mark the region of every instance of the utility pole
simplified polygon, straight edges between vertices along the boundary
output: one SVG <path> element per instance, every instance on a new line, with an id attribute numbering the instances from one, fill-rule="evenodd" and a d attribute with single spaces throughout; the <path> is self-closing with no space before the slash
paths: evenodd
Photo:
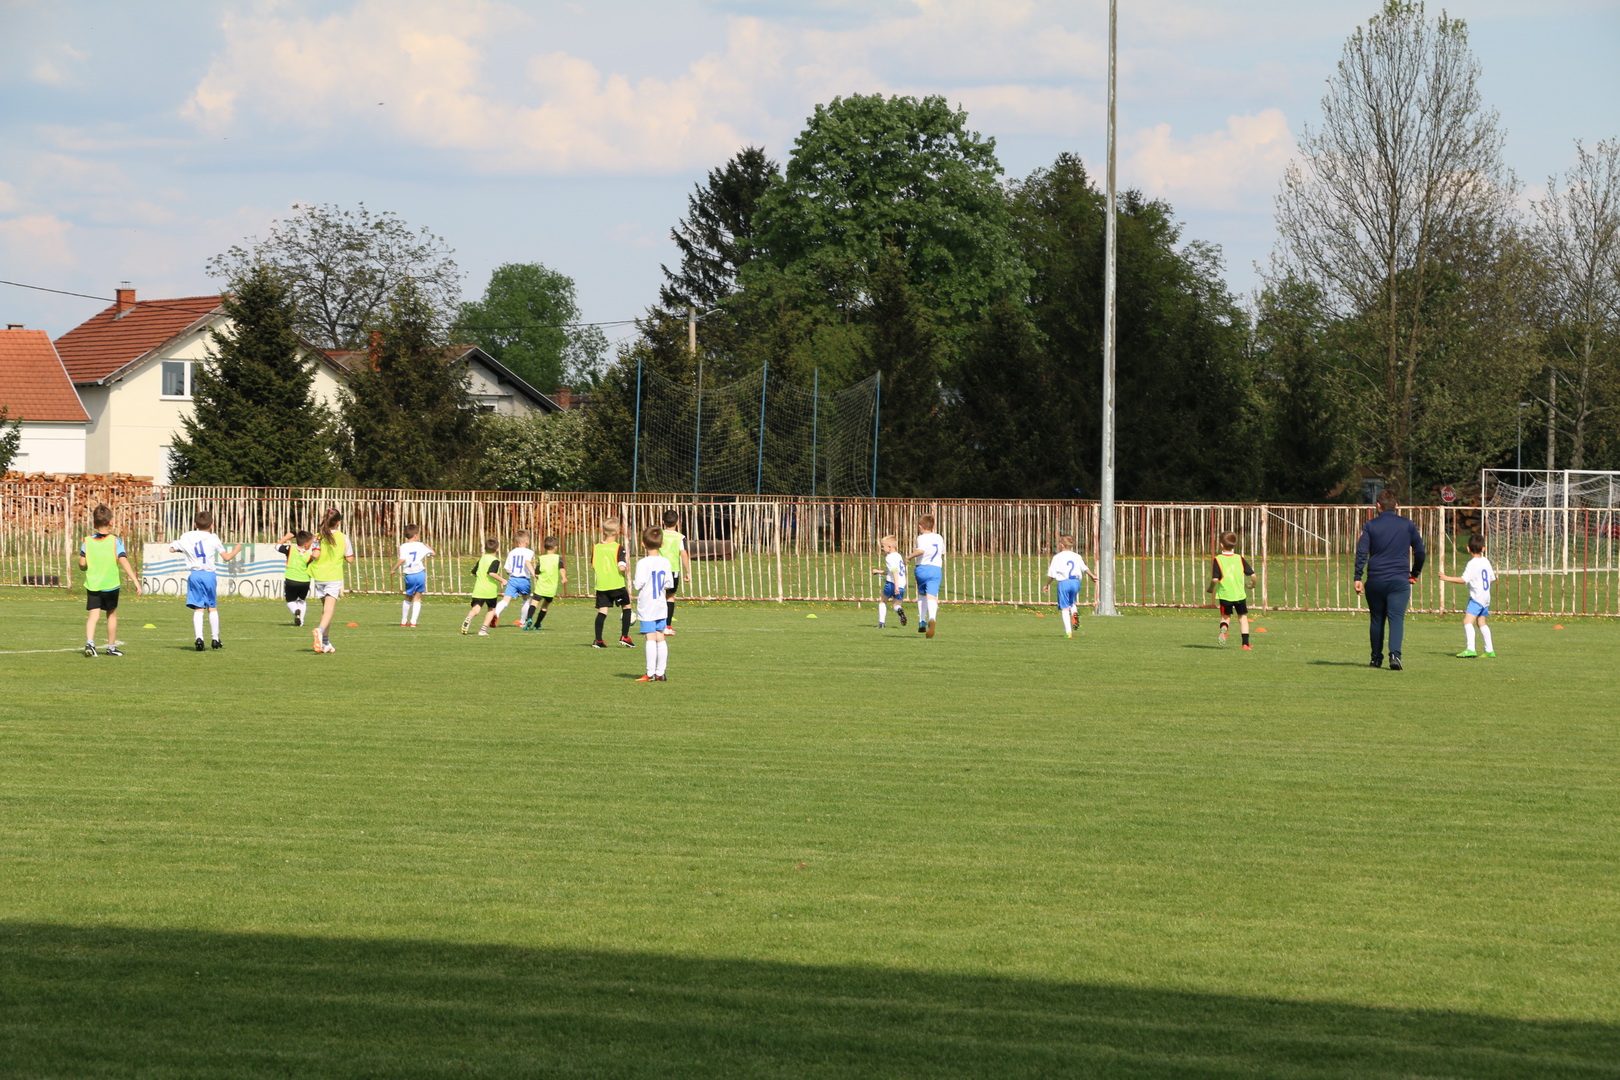
<path id="1" fill-rule="evenodd" d="M 1108 110 L 1107 115 L 1107 179 L 1105 241 L 1102 432 L 1099 504 L 1098 590 L 1095 615 L 1113 616 L 1118 614 L 1115 604 L 1115 531 L 1114 522 L 1115 466 L 1116 216 L 1116 151 L 1115 134 L 1116 110 L 1117 0 L 1109 0 Z"/>
<path id="2" fill-rule="evenodd" d="M 688 339 L 689 357 L 696 363 L 696 417 L 694 447 L 694 480 L 693 493 L 695 498 L 699 493 L 701 454 L 702 375 L 702 359 L 698 352 L 696 339 L 697 313 L 694 305 L 688 305 Z"/>

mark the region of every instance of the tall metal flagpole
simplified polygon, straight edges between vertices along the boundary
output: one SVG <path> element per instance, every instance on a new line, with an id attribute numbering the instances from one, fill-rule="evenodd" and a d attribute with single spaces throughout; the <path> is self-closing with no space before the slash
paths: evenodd
<path id="1" fill-rule="evenodd" d="M 1095 613 L 1100 616 L 1118 615 L 1115 603 L 1115 533 L 1114 510 L 1115 484 L 1115 360 L 1116 272 L 1116 145 L 1115 141 L 1116 95 L 1117 0 L 1109 0 L 1108 112 L 1107 121 L 1107 176 L 1105 244 L 1102 424 L 1102 447 L 1100 473 L 1098 549 L 1098 586 Z"/>

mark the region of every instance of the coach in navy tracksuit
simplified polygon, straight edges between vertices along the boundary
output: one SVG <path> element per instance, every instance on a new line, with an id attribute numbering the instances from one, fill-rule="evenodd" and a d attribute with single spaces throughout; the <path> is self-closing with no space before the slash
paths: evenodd
<path id="1" fill-rule="evenodd" d="M 1426 550 L 1416 526 L 1408 519 L 1395 513 L 1398 503 L 1393 493 L 1386 488 L 1376 499 L 1380 513 L 1364 523 L 1357 545 L 1354 590 L 1365 595 L 1370 613 L 1371 668 L 1382 666 L 1386 620 L 1389 628 L 1389 658 L 1391 670 L 1402 670 L 1401 654 L 1405 616 L 1412 588 L 1426 561 Z"/>

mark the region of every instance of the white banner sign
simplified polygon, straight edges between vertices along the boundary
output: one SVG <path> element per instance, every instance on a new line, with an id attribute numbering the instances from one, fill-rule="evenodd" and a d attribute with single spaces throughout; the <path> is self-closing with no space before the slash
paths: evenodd
<path id="1" fill-rule="evenodd" d="M 247 544 L 233 560 L 222 562 L 217 582 L 217 595 L 263 598 L 282 598 L 286 558 L 271 544 Z M 162 595 L 182 598 L 186 596 L 188 574 L 184 557 L 161 543 L 147 543 L 143 545 L 142 588 L 147 595 Z"/>

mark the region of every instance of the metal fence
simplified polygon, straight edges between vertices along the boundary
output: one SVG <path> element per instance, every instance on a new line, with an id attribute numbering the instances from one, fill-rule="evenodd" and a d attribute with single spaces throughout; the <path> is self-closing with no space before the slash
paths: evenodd
<path id="1" fill-rule="evenodd" d="M 558 537 L 569 575 L 565 596 L 590 596 L 589 553 L 603 519 L 616 517 L 633 552 L 635 535 L 671 509 L 680 514 L 695 566 L 682 591 L 693 599 L 855 601 L 877 596 L 880 537 L 893 534 L 907 552 L 921 514 L 934 514 L 950 551 L 942 598 L 955 603 L 1040 604 L 1051 598 L 1044 572 L 1058 532 L 1075 535 L 1083 556 L 1096 562 L 1098 507 L 1082 501 L 887 500 L 664 495 L 166 487 L 98 494 L 93 486 L 0 483 L 0 584 L 65 587 L 80 583 L 74 555 L 96 501 L 106 501 L 138 564 L 141 543 L 172 540 L 188 529 L 197 510 L 210 509 L 226 542 L 272 543 L 293 527 L 312 529 L 326 506 L 340 509 L 358 556 L 346 578 L 354 592 L 393 592 L 399 588 L 392 566 L 407 523 L 418 523 L 437 557 L 429 561 L 429 592 L 455 595 L 469 589 L 471 563 L 489 536 L 507 548 L 517 530 Z M 1128 606 L 1207 607 L 1210 563 L 1220 532 L 1234 530 L 1258 574 L 1255 605 L 1266 610 L 1350 611 L 1361 606 L 1351 587 L 1355 542 L 1371 508 L 1342 506 L 1117 503 L 1117 603 Z M 1484 528 L 1499 575 L 1492 609 L 1501 614 L 1620 615 L 1617 511 L 1581 509 L 1405 507 L 1429 546 L 1430 562 L 1413 595 L 1413 611 L 1455 611 L 1466 604 L 1466 590 L 1439 582 L 1436 572 L 1461 573 L 1469 532 Z M 1543 546 L 1505 541 L 1527 534 L 1548 538 Z M 1521 557 L 1556 543 L 1557 557 Z"/>

